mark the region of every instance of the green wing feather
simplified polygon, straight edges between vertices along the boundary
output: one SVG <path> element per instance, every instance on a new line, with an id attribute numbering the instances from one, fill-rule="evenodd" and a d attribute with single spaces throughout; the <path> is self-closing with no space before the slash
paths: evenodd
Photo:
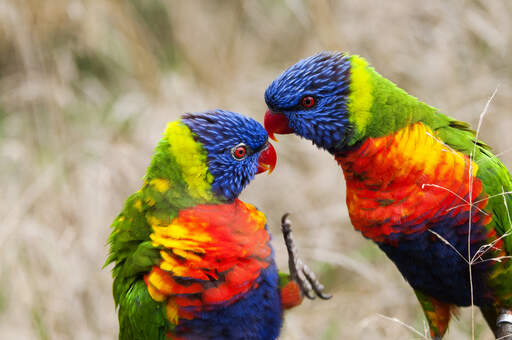
<path id="1" fill-rule="evenodd" d="M 120 329 L 119 340 L 144 339 L 165 339 L 166 332 L 173 326 L 166 320 L 165 303 L 154 301 L 149 294 L 143 278 L 145 274 L 151 270 L 152 266 L 159 263 L 160 257 L 158 249 L 154 248 L 149 240 L 150 228 L 145 216 L 148 205 L 142 201 L 143 193 L 139 191 L 131 196 L 126 202 L 123 210 L 112 224 L 113 231 L 109 239 L 111 249 L 106 264 L 114 262 L 113 274 L 114 278 L 113 289 L 113 294 L 116 305 L 119 309 L 118 314 Z"/>
<path id="2" fill-rule="evenodd" d="M 154 301 L 149 294 L 146 285 L 142 279 L 138 279 L 130 285 L 127 292 L 121 296 L 119 306 L 119 319 L 120 329 L 119 340 L 131 340 L 135 339 L 148 340 L 164 340 L 168 331 L 172 330 L 172 326 L 166 317 L 166 308 L 164 303 Z"/>
<path id="3" fill-rule="evenodd" d="M 510 194 L 512 190 L 512 179 L 508 170 L 502 162 L 491 152 L 489 147 L 484 142 L 475 139 L 475 133 L 468 124 L 456 121 L 446 117 L 448 123 L 443 126 L 437 127 L 436 131 L 441 140 L 453 149 L 472 157 L 478 166 L 477 178 L 481 180 L 484 192 L 490 197 L 485 210 L 492 215 L 492 221 L 486 226 L 490 230 L 494 229 L 498 238 L 511 231 L 512 225 L 510 211 L 512 207 L 512 198 Z M 495 262 L 489 281 L 494 293 L 500 302 L 505 305 L 512 305 L 512 261 Z M 512 238 L 505 235 L 502 239 L 503 244 L 502 248 L 508 256 L 512 254 Z"/>
<path id="4" fill-rule="evenodd" d="M 502 192 L 508 192 L 512 190 L 512 179 L 508 170 L 502 162 L 491 152 L 490 147 L 482 141 L 475 139 L 475 132 L 471 129 L 469 124 L 457 121 L 438 113 L 437 115 L 444 118 L 445 122 L 443 125 L 432 127 L 436 132 L 438 137 L 451 148 L 464 154 L 471 157 L 478 166 L 477 178 L 481 180 L 485 194 L 493 197 L 489 199 L 486 210 L 492 214 L 493 219 L 489 226 L 495 228 L 498 236 L 505 234 L 510 228 L 510 217 L 508 211 L 507 206 L 512 207 L 512 199 L 510 195 L 501 195 Z M 507 237 L 503 239 L 505 247 L 506 253 L 512 253 L 512 239 Z"/>
<path id="5" fill-rule="evenodd" d="M 123 340 L 138 339 L 165 339 L 166 333 L 174 327 L 166 318 L 165 303 L 154 301 L 148 293 L 144 280 L 144 275 L 150 271 L 153 265 L 159 264 L 160 260 L 159 250 L 153 247 L 149 237 L 152 230 L 147 218 L 156 217 L 163 221 L 170 221 L 177 216 L 180 209 L 197 204 L 197 200 L 190 197 L 176 161 L 169 151 L 170 145 L 168 139 L 163 137 L 156 149 L 146 175 L 142 189 L 130 196 L 127 200 L 122 211 L 114 221 L 111 227 L 112 232 L 108 240 L 110 247 L 110 252 L 105 265 L 114 263 L 113 274 L 114 279 L 113 288 L 113 294 L 116 305 L 119 309 L 118 314 L 120 329 L 119 339 Z M 173 184 L 172 189 L 161 192 L 150 184 L 152 179 L 167 179 Z"/>

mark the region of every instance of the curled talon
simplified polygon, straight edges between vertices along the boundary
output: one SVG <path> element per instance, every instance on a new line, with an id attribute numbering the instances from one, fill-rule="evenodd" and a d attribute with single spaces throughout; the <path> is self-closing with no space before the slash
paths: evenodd
<path id="1" fill-rule="evenodd" d="M 298 252 L 294 242 L 291 227 L 291 222 L 289 218 L 289 213 L 285 213 L 282 217 L 281 222 L 281 227 L 289 257 L 289 266 L 290 276 L 293 281 L 297 282 L 303 295 L 310 299 L 315 299 L 317 296 L 325 300 L 329 299 L 333 296 L 322 291 L 326 288 L 319 282 L 314 273 L 298 256 Z"/>
<path id="2" fill-rule="evenodd" d="M 324 285 L 320 283 L 316 277 L 316 276 L 313 271 L 310 270 L 308 266 L 304 264 L 302 271 L 307 279 L 311 284 L 312 288 L 318 297 L 325 300 L 332 298 L 332 294 L 326 294 L 322 291 L 325 289 Z"/>

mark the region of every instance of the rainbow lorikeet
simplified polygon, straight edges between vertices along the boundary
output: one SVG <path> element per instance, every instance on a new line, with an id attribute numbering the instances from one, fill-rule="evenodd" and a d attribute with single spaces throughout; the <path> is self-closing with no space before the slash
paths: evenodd
<path id="1" fill-rule="evenodd" d="M 343 171 L 346 181 L 346 200 L 352 225 L 366 237 L 374 241 L 394 263 L 415 291 L 429 323 L 432 337 L 441 338 L 446 330 L 454 307 L 474 304 L 480 308 L 490 326 L 497 332 L 496 321 L 507 321 L 506 311 L 512 308 L 512 262 L 507 259 L 512 253 L 512 238 L 506 237 L 511 229 L 511 218 L 507 206 L 512 206 L 511 197 L 506 193 L 512 191 L 512 180 L 507 169 L 486 144 L 477 139 L 469 124 L 455 120 L 413 97 L 379 74 L 362 58 L 356 55 L 324 52 L 298 62 L 285 71 L 266 88 L 265 99 L 268 109 L 265 116 L 265 126 L 270 136 L 276 133 L 294 133 L 332 154 Z"/>
<path id="2" fill-rule="evenodd" d="M 300 303 L 304 292 L 310 298 L 312 287 L 322 298 L 321 287 L 306 266 L 296 259 L 290 264 L 291 276 L 277 273 L 264 214 L 251 205 L 236 198 L 257 173 L 273 169 L 276 162 L 276 154 L 263 127 L 254 120 L 232 112 L 218 110 L 210 112 L 183 115 L 180 120 L 169 123 L 156 149 L 141 189 L 128 198 L 122 211 L 113 222 L 111 235 L 109 239 L 110 253 L 106 263 L 113 263 L 113 293 L 118 312 L 120 326 L 119 339 L 181 339 L 185 340 L 206 339 L 276 339 L 280 331 L 283 309 L 292 307 Z M 295 257 L 295 249 L 286 229 L 287 245 Z"/>

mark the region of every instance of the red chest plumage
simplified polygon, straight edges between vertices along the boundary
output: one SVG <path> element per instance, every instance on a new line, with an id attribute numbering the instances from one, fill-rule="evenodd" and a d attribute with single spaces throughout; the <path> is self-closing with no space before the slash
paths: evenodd
<path id="1" fill-rule="evenodd" d="M 162 259 L 159 266 L 155 266 L 145 279 L 149 291 L 154 300 L 161 301 L 167 300 L 167 316 L 173 325 L 178 322 L 178 318 L 191 319 L 194 313 L 221 305 L 227 305 L 235 301 L 248 291 L 257 286 L 256 280 L 262 271 L 272 263 L 270 243 L 270 236 L 265 227 L 266 223 L 265 215 L 252 206 L 237 199 L 231 204 L 199 205 L 182 211 L 170 224 L 160 225 L 158 220 L 148 219 L 154 231 L 150 236 L 155 247 L 159 247 Z"/>
<path id="2" fill-rule="evenodd" d="M 458 215 L 469 210 L 470 202 L 475 202 L 482 198 L 482 183 L 476 176 L 478 166 L 465 155 L 452 149 L 437 139 L 434 132 L 422 123 L 417 123 L 403 129 L 392 135 L 379 138 L 367 139 L 356 149 L 336 156 L 337 161 L 343 169 L 347 185 L 347 204 L 352 223 L 356 229 L 361 231 L 365 236 L 378 242 L 395 242 L 400 236 L 423 231 L 442 217 Z M 476 222 L 483 218 L 487 220 L 482 224 L 487 224 L 491 218 L 482 211 L 488 201 L 484 200 L 474 205 L 472 220 Z M 458 223 L 467 223 L 467 219 Z"/>

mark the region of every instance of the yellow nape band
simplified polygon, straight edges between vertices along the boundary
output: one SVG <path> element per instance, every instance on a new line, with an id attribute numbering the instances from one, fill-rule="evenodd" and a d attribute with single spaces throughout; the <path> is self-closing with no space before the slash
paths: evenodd
<path id="1" fill-rule="evenodd" d="M 370 110 L 373 102 L 371 76 L 370 75 L 367 62 L 362 58 L 354 54 L 351 58 L 351 71 L 350 94 L 348 99 L 347 106 L 349 113 L 349 120 L 356 128 L 356 135 L 361 136 L 365 134 L 367 125 L 371 115 Z"/>
<path id="2" fill-rule="evenodd" d="M 213 181 L 213 176 L 209 173 L 207 165 L 207 157 L 206 152 L 199 143 L 195 141 L 191 132 L 188 127 L 179 121 L 175 121 L 168 124 L 167 128 L 164 134 L 170 145 L 170 151 L 180 168 L 184 180 L 187 185 L 189 193 L 193 198 L 208 200 L 212 200 L 211 185 Z"/>

